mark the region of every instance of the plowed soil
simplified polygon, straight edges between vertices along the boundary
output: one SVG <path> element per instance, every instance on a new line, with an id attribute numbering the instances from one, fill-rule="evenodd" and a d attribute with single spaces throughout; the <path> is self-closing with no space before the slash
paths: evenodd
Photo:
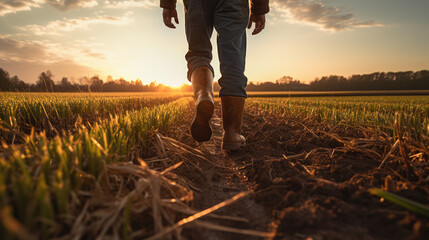
<path id="1" fill-rule="evenodd" d="M 175 173 L 186 178 L 194 193 L 194 200 L 190 205 L 197 210 L 204 210 L 237 194 L 249 190 L 253 191 L 249 196 L 219 210 L 215 214 L 232 216 L 236 219 L 224 220 L 201 219 L 230 228 L 222 231 L 211 230 L 196 224 L 184 230 L 184 235 L 190 239 L 259 239 L 263 236 L 268 239 L 429 239 L 429 222 L 427 218 L 410 212 L 400 207 L 369 194 L 368 189 L 374 187 L 387 189 L 392 192 L 424 204 L 429 204 L 429 178 L 425 172 L 426 179 L 422 180 L 412 176 L 407 176 L 407 169 L 394 158 L 383 168 L 377 168 L 392 146 L 380 140 L 380 132 L 351 126 L 331 126 L 308 119 L 281 117 L 249 108 L 245 111 L 243 134 L 247 139 L 247 146 L 237 152 L 225 152 L 220 149 L 222 134 L 220 106 L 217 101 L 215 115 L 212 123 L 214 131 L 212 139 L 202 145 L 193 140 L 188 130 L 192 117 L 192 110 L 166 134 L 184 145 L 191 151 L 176 153 L 169 148 L 167 154 L 190 163 L 191 168 L 177 168 Z M 234 229 L 256 230 L 248 234 L 233 233 Z M 349 144 L 351 138 L 360 143 L 359 147 L 355 148 Z"/>

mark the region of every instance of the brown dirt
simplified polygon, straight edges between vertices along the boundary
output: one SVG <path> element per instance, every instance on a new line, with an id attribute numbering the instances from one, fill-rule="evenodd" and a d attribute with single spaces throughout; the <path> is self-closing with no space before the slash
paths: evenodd
<path id="1" fill-rule="evenodd" d="M 377 168 L 391 147 L 379 132 L 351 126 L 332 126 L 315 122 L 311 119 L 285 118 L 247 108 L 244 119 L 243 134 L 247 139 L 247 146 L 237 152 L 227 153 L 220 149 L 222 130 L 218 101 L 213 122 L 214 134 L 209 142 L 200 144 L 192 140 L 188 128 L 192 119 L 192 110 L 166 134 L 184 144 L 183 148 L 190 148 L 191 152 L 175 152 L 167 147 L 168 157 L 184 160 L 187 167 L 180 167 L 174 172 L 184 178 L 194 191 L 194 199 L 191 206 L 197 210 L 203 210 L 246 190 L 252 190 L 253 194 L 216 212 L 218 214 L 239 217 L 248 221 L 239 221 L 203 219 L 221 225 L 239 229 L 250 229 L 276 234 L 272 239 L 425 239 L 429 233 L 429 223 L 428 219 L 405 210 L 398 206 L 370 195 L 367 190 L 373 187 L 386 188 L 390 191 L 425 204 L 429 203 L 429 182 L 427 167 L 423 177 L 407 176 L 407 170 L 395 157 L 384 170 Z M 192 225 L 183 232 L 188 239 L 250 239 L 257 238 L 232 233 L 209 230 Z"/>

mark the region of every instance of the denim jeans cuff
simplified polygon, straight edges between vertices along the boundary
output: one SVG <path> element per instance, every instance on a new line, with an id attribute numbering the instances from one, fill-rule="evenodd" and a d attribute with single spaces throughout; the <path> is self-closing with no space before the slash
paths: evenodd
<path id="1" fill-rule="evenodd" d="M 199 63 L 194 65 L 196 66 L 189 67 L 187 74 L 188 81 L 192 82 L 191 81 L 191 78 L 193 71 L 200 67 L 206 67 L 210 69 L 213 75 L 214 78 L 214 71 L 213 67 L 210 64 L 203 62 Z"/>

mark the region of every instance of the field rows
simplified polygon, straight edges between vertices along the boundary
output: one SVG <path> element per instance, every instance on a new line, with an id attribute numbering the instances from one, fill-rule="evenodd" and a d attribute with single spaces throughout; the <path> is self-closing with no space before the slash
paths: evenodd
<path id="1" fill-rule="evenodd" d="M 0 158 L 0 208 L 4 219 L 15 219 L 24 226 L 31 233 L 37 233 L 40 238 L 49 238 L 65 234 L 67 230 L 62 227 L 53 231 L 53 223 L 71 227 L 65 219 L 68 217 L 74 220 L 76 211 L 83 207 L 79 191 L 91 192 L 99 188 L 108 188 L 106 181 L 100 181 L 100 174 L 105 171 L 107 165 L 117 162 L 126 162 L 130 160 L 129 155 L 132 149 L 144 150 L 148 136 L 152 131 L 165 129 L 177 120 L 189 105 L 190 98 L 181 98 L 175 101 L 149 108 L 145 107 L 140 109 L 114 115 L 97 121 L 88 128 L 83 125 L 77 126 L 77 130 L 72 134 L 58 135 L 52 138 L 47 138 L 44 132 L 38 133 L 32 132 L 24 137 L 24 142 L 16 148 L 12 147 L 5 158 Z M 13 238 L 10 228 L 6 229 L 7 225 L 0 225 L 0 235 L 6 239 Z M 128 228 L 127 223 L 122 223 L 121 228 Z M 96 236 L 99 232 L 87 233 Z M 116 103 L 111 101 L 110 106 Z"/>
<path id="2" fill-rule="evenodd" d="M 0 132 L 0 139 L 9 143 L 13 140 L 16 133 L 25 133 L 29 134 L 33 127 L 37 132 L 44 131 L 49 136 L 58 132 L 70 130 L 75 127 L 75 123 L 91 123 L 97 120 L 134 110 L 139 110 L 145 108 L 167 103 L 177 99 L 181 96 L 179 95 L 173 95 L 165 96 L 134 94 L 127 95 L 121 94 L 50 94 L 44 94 L 30 93 L 24 94 L 6 93 L 2 93 L 2 98 L 0 102 L 0 126 L 9 131 Z"/>
<path id="3" fill-rule="evenodd" d="M 267 110 L 284 117 L 293 116 L 314 117 L 319 121 L 325 121 L 333 124 L 344 123 L 344 124 L 353 123 L 379 128 L 390 135 L 394 135 L 394 126 L 395 120 L 400 121 L 401 126 L 405 127 L 415 138 L 419 139 L 422 134 L 427 136 L 429 132 L 429 97 L 425 96 L 404 96 L 400 97 L 394 96 L 379 96 L 375 97 L 317 97 L 295 98 L 250 98 L 247 104 L 260 110 Z"/>
<path id="4" fill-rule="evenodd" d="M 136 222 L 143 231 L 140 236 L 151 236 L 158 220 L 149 218 L 157 212 L 161 215 L 157 201 L 161 201 L 161 196 L 167 198 L 163 203 L 183 205 L 192 198 L 179 181 L 170 181 L 161 173 L 151 169 L 143 162 L 138 162 L 138 158 L 147 153 L 148 140 L 154 132 L 166 130 L 177 122 L 189 109 L 191 98 L 178 95 L 159 96 L 111 94 L 56 94 L 50 95 L 1 93 L 0 108 L 0 183 L 0 213 L 3 220 L 0 224 L 0 235 L 5 239 L 33 236 L 44 239 L 57 237 L 76 238 L 116 237 L 131 238 Z M 268 111 L 281 118 L 310 118 L 333 125 L 342 124 L 356 124 L 366 127 L 375 127 L 395 137 L 395 120 L 418 141 L 429 133 L 429 97 L 415 96 L 395 97 L 322 97 L 290 98 L 247 98 L 248 106 L 261 112 Z M 131 219 L 131 214 L 147 217 L 136 221 Z"/>

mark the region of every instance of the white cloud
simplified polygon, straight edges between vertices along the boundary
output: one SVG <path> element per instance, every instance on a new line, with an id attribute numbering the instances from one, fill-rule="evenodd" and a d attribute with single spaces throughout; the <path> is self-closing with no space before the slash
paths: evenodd
<path id="1" fill-rule="evenodd" d="M 63 10 L 67 10 L 77 8 L 84 8 L 93 7 L 98 5 L 97 0 L 1 0 L 0 5 L 0 16 L 3 16 L 7 14 L 14 13 L 21 11 L 28 11 L 34 8 L 39 8 L 44 4 L 48 4 L 58 9 Z"/>
<path id="2" fill-rule="evenodd" d="M 382 25 L 374 21 L 363 21 L 357 20 L 353 13 L 345 13 L 342 9 L 325 5 L 321 2 L 305 0 L 274 0 L 272 3 L 272 8 L 276 11 L 280 12 L 282 18 L 289 22 L 298 22 L 316 26 L 323 30 L 338 31 L 350 29 L 358 27 L 369 27 L 380 26 Z"/>
<path id="3" fill-rule="evenodd" d="M 123 1 L 104 1 L 104 6 L 105 8 L 116 9 L 123 9 L 140 7 L 145 8 L 151 8 L 155 7 L 159 5 L 159 1 L 157 0 L 125 0 Z"/>
<path id="4" fill-rule="evenodd" d="M 110 16 L 104 15 L 105 16 L 85 17 L 70 19 L 58 20 L 50 22 L 46 25 L 29 25 L 19 28 L 24 31 L 29 31 L 37 35 L 60 35 L 61 33 L 68 32 L 79 29 L 89 29 L 89 25 L 98 24 L 109 24 L 122 25 L 130 23 L 132 20 L 130 17 L 132 13 L 129 12 L 122 16 L 118 17 L 114 16 Z"/>

